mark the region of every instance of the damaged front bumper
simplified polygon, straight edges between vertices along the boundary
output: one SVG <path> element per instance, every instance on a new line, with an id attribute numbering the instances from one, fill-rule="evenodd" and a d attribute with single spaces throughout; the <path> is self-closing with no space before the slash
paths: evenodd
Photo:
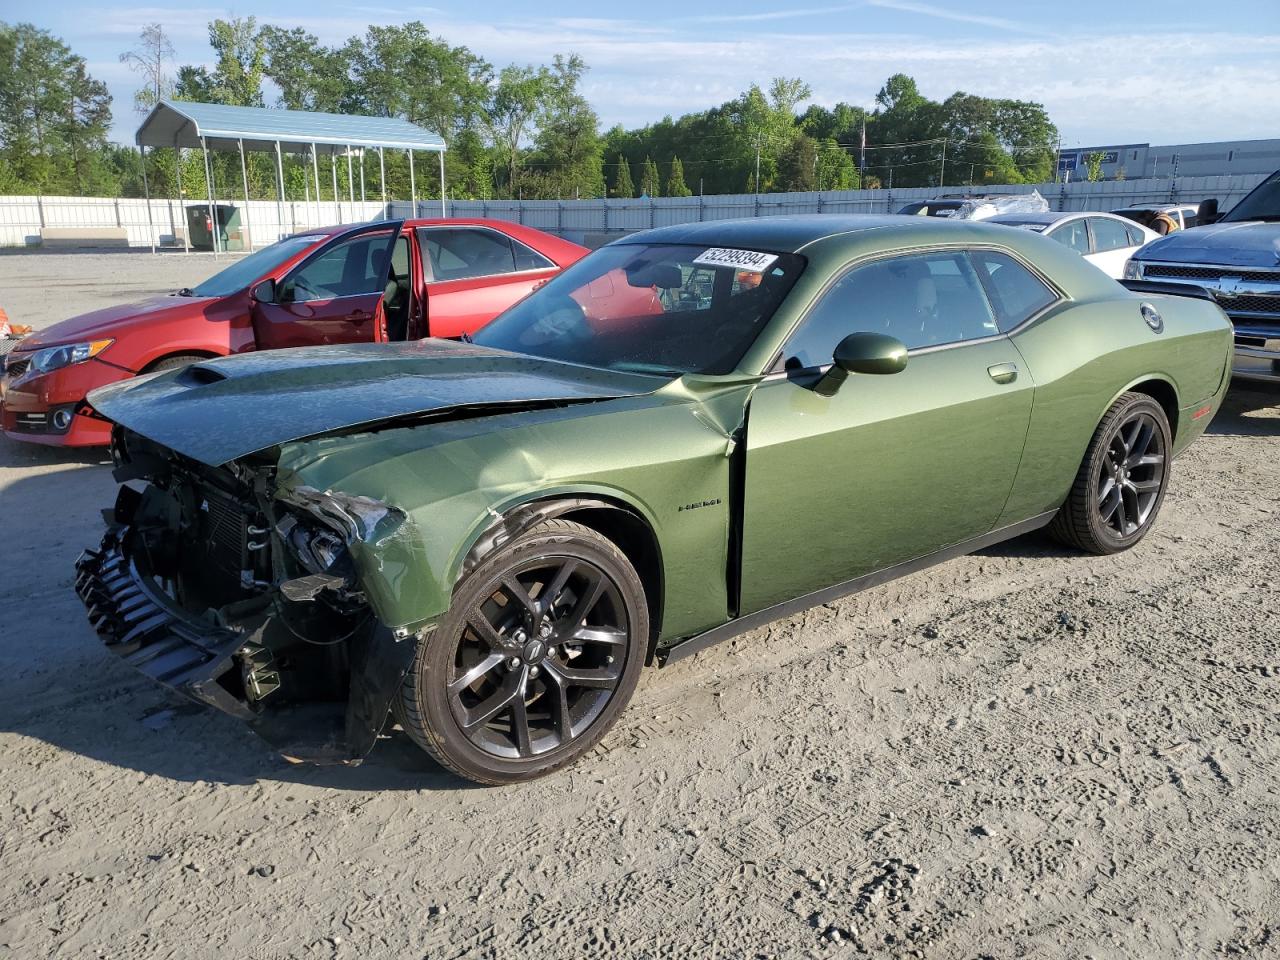
<path id="1" fill-rule="evenodd" d="M 86 608 L 90 622 L 109 649 L 138 670 L 177 693 L 242 720 L 271 745 L 291 759 L 322 763 L 357 763 L 369 752 L 386 722 L 390 705 L 412 662 L 420 634 L 404 634 L 376 622 L 368 632 L 351 640 L 349 676 L 346 701 L 263 703 L 279 682 L 268 645 L 254 632 L 225 627 L 181 609 L 131 555 L 132 531 L 126 524 L 109 528 L 97 550 L 86 550 L 77 562 L 76 590 Z"/>

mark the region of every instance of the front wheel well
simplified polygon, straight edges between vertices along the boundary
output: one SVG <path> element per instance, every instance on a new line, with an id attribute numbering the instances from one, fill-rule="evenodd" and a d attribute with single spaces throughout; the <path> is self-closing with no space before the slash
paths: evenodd
<path id="1" fill-rule="evenodd" d="M 660 634 L 663 605 L 663 581 L 660 551 L 655 534 L 643 519 L 629 510 L 611 506 L 590 506 L 564 513 L 561 518 L 579 523 L 596 531 L 614 543 L 623 553 L 636 571 L 644 588 L 650 623 L 650 634 L 645 664 L 651 663 L 655 654 L 657 638 Z"/>
<path id="2" fill-rule="evenodd" d="M 143 374 L 154 372 L 165 362 L 179 358 L 191 358 L 195 360 L 214 359 L 220 355 L 212 351 L 196 349 L 185 349 L 163 354 L 152 359 L 138 373 Z"/>
<path id="3" fill-rule="evenodd" d="M 584 496 L 555 497 L 524 503 L 505 512 L 478 537 L 462 560 L 454 586 L 455 590 L 469 572 L 494 551 L 502 548 L 516 537 L 546 520 L 557 518 L 569 520 L 590 528 L 608 539 L 619 548 L 635 570 L 644 589 L 651 624 L 645 663 L 652 663 L 661 629 L 665 590 L 661 552 L 656 535 L 645 518 L 625 503 L 608 497 Z"/>
<path id="4" fill-rule="evenodd" d="M 1162 407 L 1169 422 L 1171 436 L 1177 437 L 1179 407 L 1176 390 L 1168 381 L 1153 378 L 1134 385 L 1128 388 L 1128 392 L 1141 393 L 1151 397 Z"/>

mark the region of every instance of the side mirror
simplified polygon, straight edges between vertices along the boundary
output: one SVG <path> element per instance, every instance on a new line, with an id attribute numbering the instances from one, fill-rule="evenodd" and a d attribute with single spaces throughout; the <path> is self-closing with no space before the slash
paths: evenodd
<path id="1" fill-rule="evenodd" d="M 1209 198 L 1202 201 L 1199 205 L 1197 215 L 1197 224 L 1200 225 L 1216 223 L 1219 218 L 1219 204 L 1217 198 Z"/>
<path id="2" fill-rule="evenodd" d="M 908 359 L 907 347 L 896 338 L 881 334 L 864 332 L 851 334 L 842 339 L 836 347 L 833 356 L 833 364 L 825 375 L 814 387 L 815 392 L 823 396 L 833 396 L 850 374 L 884 375 L 901 372 L 906 367 Z"/>
<path id="3" fill-rule="evenodd" d="M 259 282 L 252 287 L 249 292 L 250 297 L 254 302 L 261 303 L 275 303 L 277 299 L 277 288 L 275 279 L 268 278 Z"/>

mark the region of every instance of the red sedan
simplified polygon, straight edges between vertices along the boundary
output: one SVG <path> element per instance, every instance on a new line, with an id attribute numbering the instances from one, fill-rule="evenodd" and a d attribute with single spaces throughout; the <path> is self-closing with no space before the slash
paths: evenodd
<path id="1" fill-rule="evenodd" d="M 241 259 L 194 288 L 142 302 L 106 308 L 57 323 L 23 340 L 7 357 L 0 387 L 0 419 L 5 435 L 15 439 L 62 446 L 91 446 L 109 443 L 111 426 L 84 400 L 90 390 L 121 379 L 188 364 L 194 360 L 254 350 L 339 343 L 459 336 L 473 331 L 588 252 L 586 248 L 514 223 L 477 219 L 423 219 L 334 227 L 295 235 Z"/>

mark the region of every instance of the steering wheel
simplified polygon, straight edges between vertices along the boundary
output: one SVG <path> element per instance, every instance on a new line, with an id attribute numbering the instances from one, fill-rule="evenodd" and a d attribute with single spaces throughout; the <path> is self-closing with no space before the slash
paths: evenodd
<path id="1" fill-rule="evenodd" d="M 541 317 L 522 332 L 519 339 L 523 346 L 533 347 L 558 341 L 584 340 L 591 337 L 592 332 L 586 318 L 585 307 L 567 295 L 545 302 Z"/>
<path id="2" fill-rule="evenodd" d="M 293 302 L 298 302 L 297 292 L 300 291 L 304 294 L 303 300 L 312 300 L 324 298 L 325 294 L 310 284 L 303 275 L 298 275 L 289 279 L 289 284 L 295 292 L 293 298 Z"/>

